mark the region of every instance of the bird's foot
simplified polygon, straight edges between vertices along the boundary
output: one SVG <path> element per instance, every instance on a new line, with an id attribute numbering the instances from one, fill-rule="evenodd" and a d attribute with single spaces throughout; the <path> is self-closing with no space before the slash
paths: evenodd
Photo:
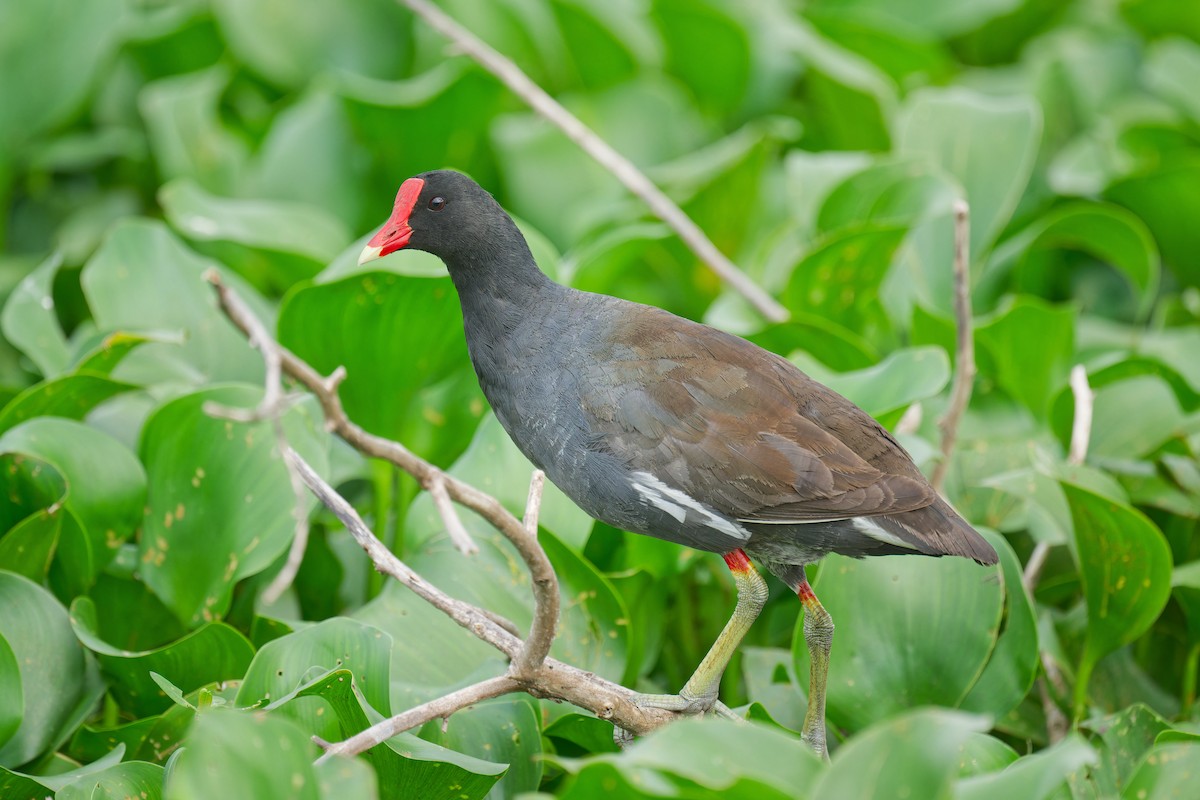
<path id="1" fill-rule="evenodd" d="M 827 748 L 825 731 L 823 725 L 819 732 L 806 730 L 802 733 L 801 738 L 804 743 L 811 749 L 823 760 L 827 762 L 830 760 Z"/>
<path id="2" fill-rule="evenodd" d="M 717 699 L 716 694 L 700 697 L 681 692 L 677 695 L 667 694 L 636 694 L 635 701 L 638 705 L 650 708 L 659 708 L 687 715 L 699 715 L 709 713 L 722 718 L 743 722 L 743 718 Z M 634 733 L 619 727 L 614 727 L 614 741 L 621 749 L 633 742 L 636 737 Z"/>

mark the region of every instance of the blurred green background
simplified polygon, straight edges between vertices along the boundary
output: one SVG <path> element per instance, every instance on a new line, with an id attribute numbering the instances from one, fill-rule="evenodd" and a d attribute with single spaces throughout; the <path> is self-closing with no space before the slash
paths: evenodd
<path id="1" fill-rule="evenodd" d="M 1191 796 L 1200 767 L 1200 465 L 1200 12 L 1182 0 L 448 0 L 441 7 L 509 58 L 664 188 L 745 272 L 787 306 L 790 321 L 771 325 L 727 289 L 620 184 L 491 77 L 393 0 L 0 0 L 0 797 L 207 797 L 1158 798 Z M 349 762 L 313 766 L 313 735 L 338 741 L 376 719 L 504 670 L 500 656 L 376 573 L 331 515 L 312 506 L 312 537 L 294 586 L 273 605 L 261 598 L 291 544 L 293 496 L 268 426 L 211 419 L 205 401 L 252 407 L 262 394 L 262 360 L 219 313 L 202 272 L 215 267 L 293 350 L 324 372 L 346 366 L 341 395 L 352 417 L 523 510 L 529 468 L 487 410 L 466 357 L 456 296 L 436 258 L 402 252 L 361 270 L 354 259 L 408 175 L 445 166 L 471 173 L 519 220 L 543 269 L 573 286 L 651 303 L 738 333 L 786 356 L 893 427 L 927 473 L 933 467 L 954 359 L 951 279 L 954 201 L 968 200 L 978 375 L 945 492 L 1002 553 L 999 568 L 928 558 L 828 559 L 814 585 L 837 622 L 829 700 L 832 764 L 820 764 L 798 741 L 808 670 L 796 599 L 779 586 L 725 679 L 722 698 L 754 723 L 683 722 L 616 753 L 609 724 L 569 707 L 516 694 L 481 704 Z M 718 558 L 597 525 L 550 489 L 539 534 L 561 578 L 564 610 L 555 656 L 643 691 L 677 691 L 728 617 L 734 588 Z M 330 438 L 312 400 L 298 401 L 284 420 L 291 444 L 344 492 L 395 551 L 438 586 L 528 626 L 529 585 L 505 540 L 464 511 L 482 553 L 459 556 L 416 482 Z M 1075 408 L 1067 374 L 1082 364 L 1096 395 L 1091 445 L 1083 465 L 1066 460 Z M 1048 557 L 1027 590 L 1021 576 L 1034 552 Z"/>

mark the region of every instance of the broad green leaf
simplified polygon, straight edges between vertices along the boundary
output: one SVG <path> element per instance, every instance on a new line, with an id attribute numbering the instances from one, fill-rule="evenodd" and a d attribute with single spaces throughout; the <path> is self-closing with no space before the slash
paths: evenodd
<path id="1" fill-rule="evenodd" d="M 881 20 L 881 24 L 905 28 L 914 25 L 919 19 L 922 28 L 945 37 L 968 32 L 993 18 L 1011 11 L 1019 5 L 1019 0 L 964 0 L 960 2 L 953 0 L 903 0 L 899 3 L 886 0 L 819 0 L 811 4 L 813 9 L 855 13 L 863 18 Z"/>
<path id="2" fill-rule="evenodd" d="M 238 408 L 254 408 L 263 393 L 258 387 L 232 385 L 208 389 L 180 397 L 160 407 L 146 422 L 139 451 L 148 476 L 147 507 L 140 540 L 141 575 L 147 584 L 186 625 L 195 626 L 225 614 L 235 581 L 266 569 L 288 546 L 294 529 L 293 510 L 297 501 L 269 423 L 237 423 L 208 416 L 203 407 L 210 402 Z M 319 472 L 327 472 L 327 452 L 309 404 L 293 406 L 281 419 L 288 442 Z"/>
<path id="3" fill-rule="evenodd" d="M 1187 160 L 1178 159 L 1163 163 L 1160 168 L 1116 181 L 1104 191 L 1105 198 L 1130 210 L 1146 223 L 1158 244 L 1164 260 L 1182 284 L 1194 286 L 1200 284 L 1200 272 L 1192 256 L 1200 245 L 1200 231 L 1195 224 L 1190 210 L 1200 206 L 1200 160 Z"/>
<path id="4" fill-rule="evenodd" d="M 881 557 L 860 560 L 831 556 L 826 559 L 815 583 L 815 591 L 837 625 L 830 661 L 827 694 L 827 714 L 831 725 L 857 731 L 880 719 L 917 706 L 931 704 L 953 707 L 960 705 L 982 673 L 996 644 L 1004 603 L 999 567 L 985 568 L 961 558 Z M 799 615 L 792 640 L 796 676 L 809 676 L 809 658 Z"/>
<path id="5" fill-rule="evenodd" d="M 1128 785 L 1133 774 L 1154 746 L 1159 735 L 1170 728 L 1169 723 L 1145 705 L 1138 703 L 1126 707 L 1113 714 L 1087 721 L 1083 727 L 1096 734 L 1094 741 L 1099 754 L 1099 762 L 1091 771 L 1093 780 L 1103 792 L 1116 796 L 1121 787 Z"/>
<path id="6" fill-rule="evenodd" d="M 390 700 L 388 692 L 389 671 L 393 642 L 392 637 L 377 628 L 347 618 L 333 618 L 269 642 L 259 650 L 242 680 L 235 703 L 242 707 L 263 705 L 290 692 L 303 683 L 313 669 L 341 669 L 350 672 L 359 691 L 374 710 L 385 716 L 390 715 Z M 288 714 L 304 727 L 332 740 L 318 725 L 321 712 L 310 706 L 303 709 L 294 705 L 288 707 Z M 336 728 L 331 738 L 338 738 Z"/>
<path id="7" fill-rule="evenodd" d="M 31 800 L 42 800 L 80 780 L 89 780 L 93 776 L 117 765 L 121 760 L 125 751 L 123 746 L 118 745 L 115 749 L 91 763 L 78 766 L 67 760 L 54 756 L 51 761 L 52 766 L 47 770 L 44 765 L 42 774 L 32 775 L 24 775 L 0 768 L 0 790 L 12 789 L 11 785 L 6 787 L 3 779 L 24 778 L 33 780 L 42 787 L 41 793 L 25 795 Z M 33 787 L 19 786 L 22 791 L 30 791 Z M 5 798 L 11 797 L 6 791 Z"/>
<path id="8" fill-rule="evenodd" d="M 1168 800 L 1187 797 L 1194 789 L 1196 784 L 1197 766 L 1200 762 L 1200 742 L 1179 742 L 1159 745 L 1150 751 L 1121 794 L 1122 800 Z"/>
<path id="9" fill-rule="evenodd" d="M 819 230 L 828 233 L 869 222 L 909 226 L 952 211 L 959 190 L 954 182 L 935 171 L 920 160 L 910 158 L 884 161 L 849 176 L 830 191 L 821 206 L 817 223 Z"/>
<path id="10" fill-rule="evenodd" d="M 1045 750 L 1020 759 L 1004 770 L 976 775 L 961 781 L 955 786 L 954 797 L 958 800 L 1008 800 L 1019 797 L 1023 800 L 1042 800 L 1065 788 L 1071 776 L 1081 776 L 1086 767 L 1096 762 L 1096 753 L 1078 734 L 1072 734 L 1062 741 Z"/>
<path id="11" fill-rule="evenodd" d="M 306 732 L 287 719 L 279 716 L 214 707 L 198 714 L 183 749 L 167 775 L 163 796 L 169 800 L 207 800 L 214 797 L 287 797 L 296 800 L 320 800 L 318 783 L 312 764 L 319 751 Z"/>
<path id="12" fill-rule="evenodd" d="M 62 254 L 55 253 L 27 275 L 9 296 L 0 315 L 0 329 L 8 340 L 31 360 L 45 379 L 56 376 L 66 368 L 70 358 L 67 340 L 55 315 L 52 292 L 54 277 L 62 263 Z"/>
<path id="13" fill-rule="evenodd" d="M 30 420 L 0 436 L 0 449 L 29 454 L 52 465 L 66 480 L 65 506 L 74 515 L 87 539 L 89 556 L 96 570 L 103 568 L 111 559 L 117 547 L 130 536 L 141 522 L 146 494 L 146 474 L 135 456 L 110 436 L 81 423 L 50 417 L 42 417 Z M 96 575 L 92 573 L 84 576 L 89 585 Z M 69 547 L 73 542 L 64 538 L 61 547 Z"/>
<path id="14" fill-rule="evenodd" d="M 894 121 L 896 151 L 902 155 L 920 158 L 956 178 L 961 185 L 970 208 L 971 230 L 971 257 L 974 262 L 994 241 L 1009 220 L 1026 186 L 1034 165 L 1041 133 L 1040 109 L 1026 96 L 995 98 L 956 87 L 946 89 L 926 89 L 913 93 Z M 949 264 L 953 254 L 952 239 L 945 241 L 945 263 Z"/>
<path id="15" fill-rule="evenodd" d="M 5 638 L 0 634 L 0 747 L 4 746 L 17 732 L 22 722 L 24 711 L 23 689 L 20 672 L 20 666 L 12 649 Z"/>
<path id="16" fill-rule="evenodd" d="M 111 683 L 111 690 L 121 705 L 140 716 L 162 713 L 171 706 L 171 701 L 152 678 L 151 673 L 159 673 L 186 692 L 216 681 L 241 678 L 254 655 L 252 646 L 238 631 L 222 623 L 209 623 L 173 642 L 149 650 L 133 651 L 116 647 L 101 638 L 95 605 L 89 597 L 77 597 L 71 606 L 70 621 L 79 640 L 96 655 Z"/>
<path id="17" fill-rule="evenodd" d="M 80 372 L 41 382 L 19 394 L 0 410 L 0 432 L 6 431 L 21 423 L 39 416 L 52 416 L 73 419 L 82 419 L 96 406 L 117 395 L 139 389 L 137 385 L 112 379 L 103 375 Z"/>
<path id="18" fill-rule="evenodd" d="M 1191 117 L 1193 122 L 1200 122 L 1200 99 L 1196 98 L 1195 87 L 1200 80 L 1200 45 L 1177 36 L 1154 43 L 1148 54 L 1145 66 L 1145 78 L 1149 87 Z"/>
<path id="19" fill-rule="evenodd" d="M 543 777 L 543 749 L 540 723 L 541 713 L 539 702 L 526 694 L 512 694 L 483 702 L 457 712 L 443 731 L 441 721 L 429 722 L 421 731 L 422 738 L 454 751 L 507 768 L 492 795 L 512 799 L 522 793 L 537 791 Z"/>
<path id="20" fill-rule="evenodd" d="M 1104 655 L 1142 635 L 1158 617 L 1170 596 L 1171 553 L 1159 530 L 1140 511 L 1108 500 L 1065 481 L 1063 487 L 1071 508 L 1081 579 L 1088 612 L 1085 645 L 1076 680 L 1075 711 L 1077 719 L 1086 712 L 1088 680 L 1095 665 Z"/>
<path id="21" fill-rule="evenodd" d="M 949 798 L 960 759 L 970 745 L 970 735 L 988 727 L 983 717 L 940 709 L 921 709 L 885 719 L 847 742 L 835 752 L 829 768 L 822 773 L 810 790 L 813 798 L 873 798 L 880 800 L 911 798 Z"/>
<path id="22" fill-rule="evenodd" d="M 6 99 L 0 108 L 0 150 L 10 152 L 64 121 L 79 108 L 97 77 L 99 68 L 116 48 L 121 38 L 120 19 L 125 6 L 117 0 L 103 0 L 80 7 L 69 0 L 48 0 L 27 7 L 22 4 L 0 3 L 0 29 L 5 32 L 0 42 L 0 95 Z"/>
<path id="23" fill-rule="evenodd" d="M 636 75 L 641 66 L 660 63 L 662 44 L 648 17 L 640 13 L 641 7 L 629 2 L 615 4 L 596 0 L 573 1 L 556 0 L 551 6 L 563 40 L 562 56 L 570 60 L 570 67 L 563 70 L 563 78 L 570 70 L 582 86 L 594 91 L 627 81 Z"/>
<path id="24" fill-rule="evenodd" d="M 905 233 L 904 228 L 870 224 L 843 231 L 828 237 L 794 268 L 782 297 L 785 306 L 792 312 L 822 316 L 859 334 L 869 341 L 876 342 L 891 336 L 891 329 L 879 301 L 878 288 Z"/>
<path id="25" fill-rule="evenodd" d="M 61 503 L 66 494 L 66 482 L 64 476 L 54 467 L 41 459 L 18 452 L 6 452 L 8 448 L 0 448 L 0 472 L 5 478 L 5 491 L 0 493 L 0 531 L 8 531 L 21 521 L 37 512 L 50 509 Z"/>
<path id="26" fill-rule="evenodd" d="M 269 327 L 272 319 L 259 298 L 242 280 L 186 248 L 161 222 L 135 219 L 120 222 L 82 271 L 81 284 L 98 328 L 102 331 L 146 332 L 151 331 L 183 332 L 183 344 L 148 342 L 126 357 L 117 372 L 119 378 L 148 384 L 165 381 L 193 385 L 226 380 L 261 382 L 262 358 L 250 349 L 244 337 L 217 309 L 215 293 L 202 276 L 208 269 L 216 269 L 225 283 L 239 294 Z"/>
<path id="27" fill-rule="evenodd" d="M 1144 222 L 1123 208 L 1106 204 L 1078 202 L 1058 207 L 1000 246 L 987 270 L 1014 271 L 1016 282 L 1025 291 L 1046 295 L 1048 286 L 1064 284 L 1063 276 L 1055 275 L 1066 267 L 1063 251 L 1083 252 L 1118 271 L 1136 296 L 1135 307 L 1142 317 L 1148 312 L 1158 286 L 1161 268 L 1156 244 Z M 988 274 L 985 280 L 995 280 L 994 276 Z"/>
<path id="28" fill-rule="evenodd" d="M 249 248 L 301 256 L 322 266 L 340 253 L 352 237 L 343 224 L 318 206 L 277 200 L 243 199 L 216 196 L 207 192 L 190 179 L 182 178 L 171 181 L 160 189 L 159 198 L 168 219 L 177 230 L 192 240 L 231 242 Z"/>
<path id="29" fill-rule="evenodd" d="M 163 768 L 156 764 L 138 761 L 129 761 L 109 767 L 76 780 L 58 791 L 55 796 L 56 800 L 127 800 L 134 797 L 143 800 L 159 800 L 162 796 Z"/>
<path id="30" fill-rule="evenodd" d="M 775 728 L 753 723 L 743 724 L 716 718 L 682 719 L 640 739 L 620 753 L 607 753 L 583 759 L 568 759 L 548 755 L 549 760 L 578 775 L 580 784 L 587 780 L 587 773 L 600 765 L 609 765 L 621 773 L 631 785 L 647 787 L 670 786 L 665 776 L 683 778 L 713 792 L 723 792 L 742 779 L 752 780 L 785 796 L 793 796 L 798 789 L 812 786 L 823 772 L 824 766 L 811 750 L 798 739 Z M 849 797 L 857 795 L 819 794 L 809 791 L 808 797 Z"/>
<path id="31" fill-rule="evenodd" d="M 746 101 L 751 79 L 753 48 L 748 32 L 731 8 L 718 3 L 677 0 L 656 0 L 651 5 L 651 15 L 665 46 L 665 69 L 691 88 L 705 110 L 727 114 L 737 111 Z"/>
<path id="32" fill-rule="evenodd" d="M 803 313 L 792 313 L 788 322 L 770 326 L 745 338 L 759 346 L 785 356 L 799 348 L 833 370 L 845 371 L 869 368 L 881 360 L 872 345 L 853 331 L 821 316 Z"/>
<path id="33" fill-rule="evenodd" d="M 1171 582 L 1174 596 L 1184 612 L 1193 646 L 1200 645 L 1200 559 L 1174 567 Z"/>
<path id="34" fill-rule="evenodd" d="M 230 79 L 229 69 L 223 64 L 201 71 L 161 78 L 148 84 L 141 90 L 138 100 L 157 168 L 163 179 L 190 177 L 211 191 L 226 192 L 236 188 L 248 157 L 246 144 L 225 125 L 220 116 L 219 105 Z"/>
<path id="35" fill-rule="evenodd" d="M 1004 537 L 985 529 L 981 532 L 999 553 L 1005 598 L 1004 623 L 994 648 L 986 666 L 960 706 L 964 710 L 990 714 L 999 720 L 1019 704 L 1031 688 L 1039 666 L 1039 653 L 1036 616 L 1033 603 L 1022 580 L 1022 568 L 1012 547 Z"/>
<path id="36" fill-rule="evenodd" d="M 164 763 L 179 747 L 192 720 L 194 712 L 190 709 L 173 704 L 163 714 L 148 717 L 113 727 L 93 727 L 85 724 L 76 730 L 66 751 L 74 759 L 85 762 L 94 761 L 118 746 L 123 745 L 129 758 L 160 764 Z"/>
<path id="37" fill-rule="evenodd" d="M 63 513 L 61 507 L 57 505 L 37 511 L 16 524 L 6 533 L 0 535 L 0 563 L 9 571 L 23 576 L 39 584 L 43 582 L 50 567 L 51 560 L 59 541 Z M 4 738 L 1 734 L 0 741 Z"/>
<path id="38" fill-rule="evenodd" d="M 1167 440 L 1181 434 L 1184 429 L 1185 418 L 1175 394 L 1167 383 L 1156 375 L 1142 375 L 1096 387 L 1094 392 L 1092 435 L 1089 448 L 1089 458 L 1130 459 L 1144 457 L 1154 452 Z"/>
<path id="39" fill-rule="evenodd" d="M 1052 395 L 1066 380 L 1073 351 L 1075 311 L 1068 307 L 1053 307 L 1031 297 L 1021 296 L 1010 307 L 976 326 L 975 336 L 981 373 L 991 376 L 1010 396 L 1019 401 L 1040 417 L 1047 413 Z"/>
<path id="40" fill-rule="evenodd" d="M 400 800 L 412 797 L 457 799 L 483 797 L 505 772 L 507 766 L 486 761 L 429 743 L 410 733 L 403 733 L 386 741 L 384 745 L 368 751 L 366 758 L 374 768 L 382 798 Z M 296 718 L 295 705 L 308 709 L 317 708 L 311 701 L 321 700 L 316 715 L 303 713 L 297 723 L 321 736 L 332 733 L 339 739 L 362 731 L 381 717 L 365 700 L 350 669 L 341 668 L 333 670 L 275 699 L 266 709 Z M 303 723 L 319 720 L 325 708 L 331 709 L 336 719 L 327 719 L 315 727 Z"/>
<path id="41" fill-rule="evenodd" d="M 342 365 L 348 374 L 338 389 L 347 413 L 356 423 L 377 434 L 394 439 L 406 428 L 406 418 L 418 410 L 412 407 L 419 391 L 469 367 L 458 299 L 449 278 L 414 278 L 381 271 L 351 276 L 332 283 L 306 286 L 290 293 L 280 311 L 278 329 L 280 342 L 325 375 Z M 327 335 L 328 330 L 341 331 L 337 337 Z"/>
<path id="42" fill-rule="evenodd" d="M 85 651 L 73 634 L 66 611 L 49 592 L 25 578 L 10 572 L 0 571 L 0 608 L 16 610 L 0 616 L 0 635 L 16 662 L 19 673 L 19 685 L 23 698 L 23 713 L 19 728 L 0 747 L 0 766 L 13 767 L 31 761 L 53 744 L 61 726 L 72 715 L 75 705 L 85 691 Z"/>
<path id="43" fill-rule="evenodd" d="M 389 0 L 355 0 L 338 7 L 314 3 L 299 10 L 277 0 L 216 0 L 213 10 L 229 47 L 237 59 L 277 86 L 290 89 L 304 86 L 325 71 L 354 72 L 381 78 L 395 77 L 408 58 L 411 17 Z"/>
<path id="44" fill-rule="evenodd" d="M 95 347 L 83 353 L 74 365 L 75 371 L 81 373 L 85 372 L 102 375 L 111 375 L 112 370 L 133 350 L 143 344 L 150 342 L 169 342 L 175 344 L 182 344 L 182 339 L 173 339 L 160 335 L 137 334 L 118 331 L 101 337 Z"/>
<path id="45" fill-rule="evenodd" d="M 355 798 L 355 800 L 374 800 L 381 796 L 378 788 L 378 780 L 376 774 L 366 762 L 360 759 L 338 758 L 315 765 L 315 771 L 320 790 L 320 796 L 325 800 L 335 800 L 339 798 Z"/>

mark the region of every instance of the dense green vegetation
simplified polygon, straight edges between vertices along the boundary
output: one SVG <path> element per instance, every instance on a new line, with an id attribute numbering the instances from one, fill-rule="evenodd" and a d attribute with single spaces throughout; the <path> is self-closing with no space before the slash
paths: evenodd
<path id="1" fill-rule="evenodd" d="M 789 308 L 790 322 L 770 325 L 731 292 L 602 168 L 393 0 L 287 3 L 264 0 L 0 0 L 0 795 L 5 798 L 420 797 L 663 797 L 1160 798 L 1193 796 L 1200 772 L 1200 90 L 1200 15 L 1178 0 L 622 0 L 446 0 L 442 6 L 519 65 L 662 186 L 747 273 Z M 403 252 L 360 270 L 354 260 L 406 176 L 441 166 L 468 171 L 521 220 L 544 270 L 573 285 L 648 303 L 737 332 L 783 354 L 893 427 L 915 406 L 901 440 L 928 473 L 935 461 L 954 360 L 953 203 L 969 200 L 978 375 L 945 492 L 1003 556 L 994 570 L 955 559 L 827 559 L 813 584 L 836 621 L 829 703 L 832 764 L 821 764 L 798 741 L 808 671 L 797 600 L 779 586 L 723 683 L 723 698 L 756 722 L 680 722 L 618 753 L 608 724 L 564 705 L 508 694 L 406 735 L 362 759 L 313 767 L 313 734 L 335 742 L 374 720 L 505 669 L 503 659 L 398 585 L 383 582 L 335 519 L 310 501 L 313 534 L 294 587 L 270 606 L 260 598 L 290 548 L 294 498 L 269 425 L 212 419 L 205 402 L 250 408 L 262 397 L 263 361 L 220 313 L 202 272 L 215 267 L 290 348 L 325 373 L 346 367 L 341 396 L 351 417 L 495 495 L 520 515 L 530 470 L 487 411 L 466 357 L 456 296 L 436 259 Z M 719 558 L 599 526 L 549 488 L 539 533 L 561 579 L 564 611 L 555 656 L 641 690 L 677 691 L 729 615 L 734 588 Z M 331 438 L 311 397 L 295 403 L 283 421 L 291 444 L 347 496 L 401 557 L 439 587 L 528 626 L 529 579 L 500 535 L 464 511 L 482 553 L 460 556 L 415 481 Z M 1096 394 L 1090 447 L 1083 465 L 1066 460 L 1076 406 L 1067 374 L 1081 363 Z M 1022 568 L 1041 549 L 1048 555 L 1032 593 L 1022 588 Z M 1077 723 L 1060 741 L 1054 711 Z"/>

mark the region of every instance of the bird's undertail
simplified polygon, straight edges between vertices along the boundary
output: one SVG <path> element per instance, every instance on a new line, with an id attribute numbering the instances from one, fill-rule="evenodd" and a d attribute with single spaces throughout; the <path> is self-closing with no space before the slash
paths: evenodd
<path id="1" fill-rule="evenodd" d="M 909 544 L 922 553 L 935 556 L 950 555 L 970 558 L 983 565 L 997 564 L 998 555 L 991 545 L 940 497 L 934 503 L 923 508 L 901 514 L 873 517 L 873 521 L 892 534 Z"/>

